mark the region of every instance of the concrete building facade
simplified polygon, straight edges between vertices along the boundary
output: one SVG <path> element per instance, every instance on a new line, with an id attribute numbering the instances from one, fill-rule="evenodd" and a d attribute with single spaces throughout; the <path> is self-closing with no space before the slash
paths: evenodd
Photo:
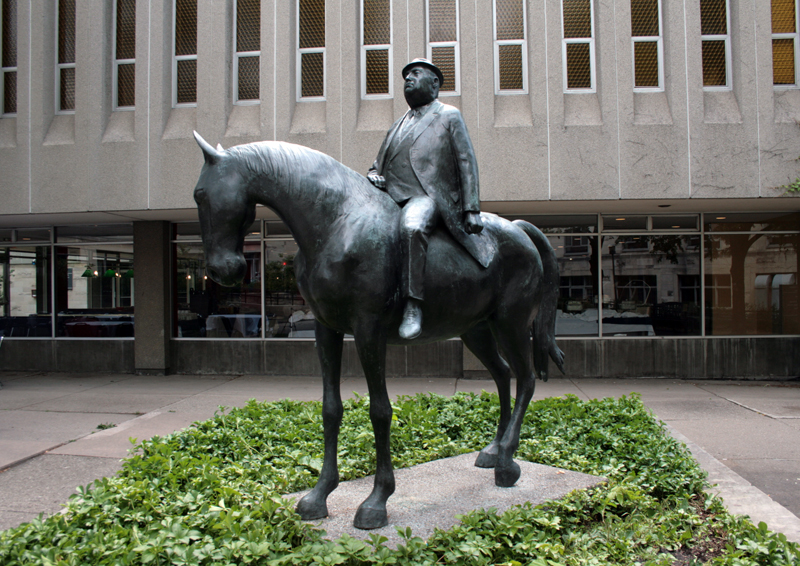
<path id="1" fill-rule="evenodd" d="M 530 219 L 550 235 L 563 271 L 558 335 L 571 376 L 785 377 L 800 374 L 797 263 L 800 203 L 794 193 L 800 150 L 797 0 L 98 0 L 61 0 L 41 3 L 3 0 L 3 112 L 0 124 L 1 369 L 19 369 L 306 374 L 318 371 L 308 330 L 310 316 L 292 283 L 293 240 L 275 214 L 261 207 L 245 251 L 251 266 L 242 288 L 226 292 L 204 279 L 192 192 L 203 161 L 192 132 L 225 147 L 260 140 L 284 140 L 318 149 L 365 174 L 390 126 L 406 109 L 399 70 L 414 57 L 431 56 L 447 72 L 441 100 L 462 110 L 478 157 L 483 211 Z M 458 375 L 484 371 L 456 340 L 441 345 L 398 348 L 390 352 L 390 372 L 396 375 Z M 351 343 L 346 352 L 346 372 L 359 372 Z"/>

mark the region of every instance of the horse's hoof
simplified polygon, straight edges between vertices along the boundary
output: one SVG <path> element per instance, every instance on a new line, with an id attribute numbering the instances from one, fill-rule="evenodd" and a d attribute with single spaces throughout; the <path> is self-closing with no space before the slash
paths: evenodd
<path id="1" fill-rule="evenodd" d="M 296 511 L 300 516 L 302 520 L 307 521 L 315 520 L 324 518 L 328 516 L 328 511 L 326 501 L 310 498 L 311 492 L 302 498 L 296 507 Z"/>
<path id="2" fill-rule="evenodd" d="M 479 454 L 475 462 L 474 466 L 481 468 L 492 468 L 496 467 L 498 457 L 496 452 L 491 452 L 484 448 Z"/>
<path id="3" fill-rule="evenodd" d="M 521 474 L 520 466 L 512 460 L 509 466 L 505 467 L 495 467 L 495 484 L 499 487 L 511 487 L 515 485 Z"/>
<path id="4" fill-rule="evenodd" d="M 362 505 L 358 509 L 354 519 L 354 527 L 361 529 L 368 530 L 380 528 L 386 526 L 388 523 L 388 517 L 385 508 L 367 508 Z"/>

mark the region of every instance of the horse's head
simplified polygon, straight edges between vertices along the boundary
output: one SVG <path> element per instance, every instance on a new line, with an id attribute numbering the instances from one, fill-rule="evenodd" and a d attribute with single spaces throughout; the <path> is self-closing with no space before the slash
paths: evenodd
<path id="1" fill-rule="evenodd" d="M 255 203 L 248 195 L 246 174 L 239 165 L 238 161 L 231 156 L 219 145 L 215 148 L 206 142 L 198 133 L 193 133 L 204 154 L 205 163 L 194 191 L 194 198 L 197 204 L 208 275 L 219 284 L 227 286 L 235 285 L 243 279 L 246 273 L 246 264 L 243 253 L 243 244 L 246 231 L 255 219 Z"/>

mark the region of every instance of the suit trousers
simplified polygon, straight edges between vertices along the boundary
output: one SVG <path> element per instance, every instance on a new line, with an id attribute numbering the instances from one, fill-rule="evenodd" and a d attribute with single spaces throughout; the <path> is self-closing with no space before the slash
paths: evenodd
<path id="1" fill-rule="evenodd" d="M 403 258 L 402 269 L 402 289 L 403 297 L 424 300 L 424 279 L 428 241 L 439 219 L 439 212 L 434 200 L 427 196 L 415 196 L 406 201 L 403 205 L 400 217 L 400 238 Z"/>

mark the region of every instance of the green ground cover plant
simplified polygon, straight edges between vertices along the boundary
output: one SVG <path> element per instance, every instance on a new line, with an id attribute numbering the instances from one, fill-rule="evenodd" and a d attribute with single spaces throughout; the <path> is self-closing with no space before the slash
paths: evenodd
<path id="1" fill-rule="evenodd" d="M 425 541 L 406 528 L 397 550 L 384 546 L 385 539 L 373 534 L 366 543 L 346 536 L 328 542 L 321 531 L 299 520 L 290 503 L 279 496 L 313 486 L 322 463 L 321 404 L 305 402 L 248 403 L 245 407 L 219 411 L 215 417 L 174 434 L 141 442 L 138 453 L 127 459 L 120 473 L 82 489 L 68 502 L 65 513 L 37 520 L 0 533 L 0 563 L 5 565 L 166 564 L 254 564 L 270 566 L 305 564 L 445 564 L 521 566 L 642 565 L 800 565 L 800 547 L 778 534 L 727 513 L 719 500 L 705 495 L 706 477 L 685 447 L 671 438 L 636 395 L 583 402 L 574 396 L 536 400 L 527 412 L 518 458 L 609 478 L 605 484 L 538 506 L 520 505 L 498 515 L 492 510 L 478 510 L 463 516 L 460 524 Z M 395 466 L 399 468 L 480 449 L 492 438 L 499 413 L 496 394 L 443 396 L 427 394 L 398 398 L 394 404 L 392 448 Z M 340 471 L 343 481 L 374 473 L 374 450 L 366 396 L 346 401 L 340 441 Z"/>

